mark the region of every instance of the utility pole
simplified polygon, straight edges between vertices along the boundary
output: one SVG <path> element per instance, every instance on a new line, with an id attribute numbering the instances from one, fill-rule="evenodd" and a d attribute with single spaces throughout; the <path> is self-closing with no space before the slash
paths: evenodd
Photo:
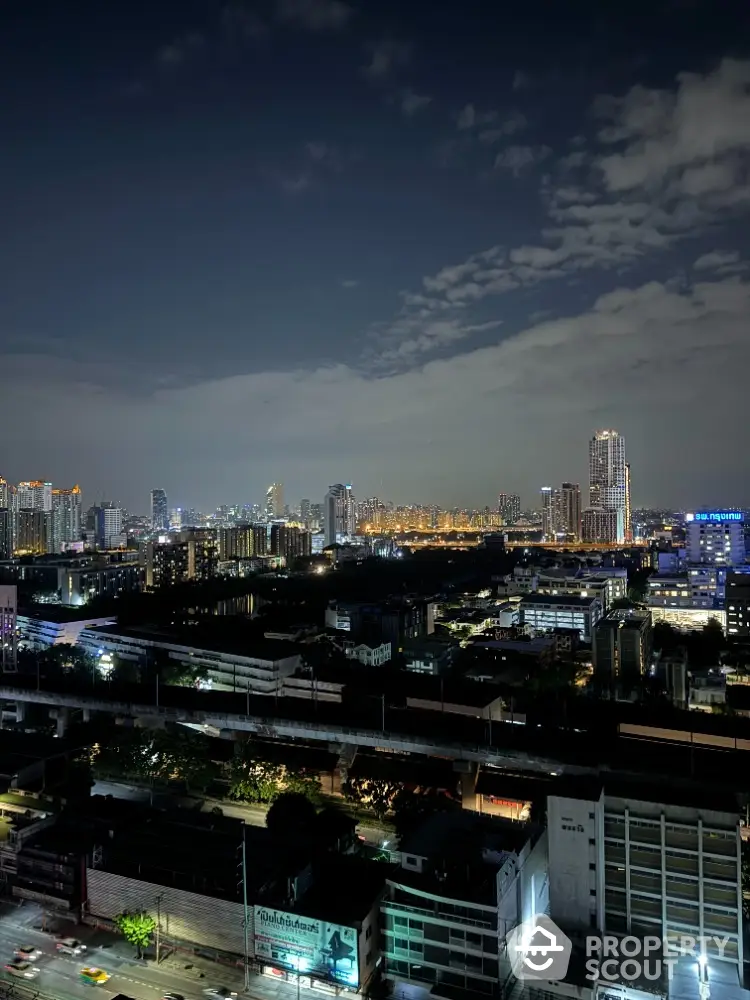
<path id="1" fill-rule="evenodd" d="M 156 898 L 157 911 L 156 932 L 156 965 L 158 966 L 160 962 L 160 929 L 161 903 L 163 898 L 163 894 L 159 894 Z"/>
<path id="2" fill-rule="evenodd" d="M 243 922 L 244 940 L 244 989 L 246 993 L 249 989 L 250 984 L 249 975 L 249 922 L 247 888 L 246 855 L 246 827 L 243 820 L 242 833 L 242 879 L 243 901 L 244 918 Z"/>

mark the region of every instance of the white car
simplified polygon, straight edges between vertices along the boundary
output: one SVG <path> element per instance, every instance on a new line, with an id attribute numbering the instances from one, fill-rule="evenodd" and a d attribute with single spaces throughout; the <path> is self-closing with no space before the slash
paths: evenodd
<path id="1" fill-rule="evenodd" d="M 71 938 L 65 938 L 57 941 L 56 946 L 59 953 L 70 955 L 78 955 L 85 951 L 87 946 L 77 939 Z"/>
<path id="2" fill-rule="evenodd" d="M 27 962 L 35 962 L 42 954 L 41 950 L 31 946 L 23 946 L 15 949 L 14 954 L 15 958 Z"/>
<path id="3" fill-rule="evenodd" d="M 16 959 L 5 965 L 5 970 L 12 975 L 20 978 L 33 979 L 37 976 L 40 970 L 36 967 L 33 967 L 30 962 L 23 961 Z"/>
<path id="4" fill-rule="evenodd" d="M 228 999 L 238 997 L 237 992 L 232 991 L 224 987 L 217 987 L 213 988 L 208 988 L 203 990 L 204 995 L 212 1000 L 230 1000 Z"/>

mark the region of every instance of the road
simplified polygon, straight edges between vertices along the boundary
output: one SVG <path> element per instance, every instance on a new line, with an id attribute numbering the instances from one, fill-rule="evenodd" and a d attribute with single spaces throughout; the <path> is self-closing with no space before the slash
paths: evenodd
<path id="1" fill-rule="evenodd" d="M 57 1000 L 90 1000 L 94 997 L 110 1000 L 120 992 L 135 1000 L 159 1000 L 167 990 L 180 992 L 188 1000 L 206 1000 L 202 990 L 212 986 L 224 986 L 251 1000 L 297 1000 L 297 984 L 265 976 L 252 975 L 249 992 L 243 992 L 242 969 L 198 959 L 168 955 L 157 968 L 153 961 L 138 961 L 133 956 L 131 947 L 114 935 L 61 923 L 56 925 L 63 933 L 80 937 L 88 946 L 85 958 L 58 955 L 54 946 L 54 934 L 41 931 L 42 911 L 33 904 L 25 903 L 21 907 L 6 903 L 0 914 L 0 966 L 11 960 L 15 947 L 31 945 L 44 952 L 34 964 L 41 971 L 34 981 L 17 980 L 3 971 L 2 982 L 24 983 L 31 992 L 35 989 Z M 79 980 L 79 971 L 85 965 L 97 966 L 108 972 L 112 978 L 103 986 L 93 989 Z M 328 995 L 303 987 L 299 992 L 299 1000 L 320 1000 Z"/>
<path id="2" fill-rule="evenodd" d="M 224 816 L 240 819 L 249 825 L 265 826 L 266 807 L 191 797 L 171 795 L 163 792 L 153 792 L 147 788 L 123 782 L 107 781 L 96 781 L 91 790 L 91 795 L 110 795 L 116 798 L 140 802 L 151 802 L 158 807 L 172 807 L 176 804 L 189 809 L 200 809 L 204 812 L 209 812 L 216 807 L 220 808 Z M 368 823 L 357 825 L 357 833 L 370 845 L 378 847 L 389 841 L 393 843 L 393 831 Z"/>

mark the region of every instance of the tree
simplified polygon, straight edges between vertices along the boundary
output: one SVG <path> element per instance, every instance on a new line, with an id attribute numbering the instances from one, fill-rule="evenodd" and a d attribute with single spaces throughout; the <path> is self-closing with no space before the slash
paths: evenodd
<path id="1" fill-rule="evenodd" d="M 281 790 L 284 772 L 283 766 L 247 757 L 245 754 L 232 762 L 229 777 L 230 783 L 229 798 L 238 801 L 254 803 L 264 803 L 273 802 Z"/>
<path id="2" fill-rule="evenodd" d="M 309 798 L 302 794 L 295 792 L 283 792 L 275 800 L 269 809 L 266 816 L 266 825 L 268 829 L 274 836 L 284 840 L 309 839 L 315 830 L 317 815 L 317 811 Z"/>
<path id="3" fill-rule="evenodd" d="M 149 947 L 156 925 L 156 921 L 151 915 L 144 911 L 138 912 L 129 912 L 125 911 L 114 918 L 114 923 L 128 942 L 136 947 L 136 958 L 142 958 L 143 949 Z"/>
<path id="4" fill-rule="evenodd" d="M 386 780 L 354 777 L 349 779 L 343 789 L 345 797 L 351 801 L 364 806 L 374 812 L 377 818 L 382 820 L 391 809 L 395 797 L 401 788 L 400 784 Z"/>
<path id="5" fill-rule="evenodd" d="M 434 792 L 421 794 L 402 788 L 396 795 L 393 801 L 394 822 L 397 834 L 400 839 L 407 836 L 421 825 L 428 818 L 436 813 L 452 811 L 460 808 L 457 802 L 446 795 Z"/>
<path id="6" fill-rule="evenodd" d="M 319 776 L 309 773 L 303 770 L 291 770 L 287 769 L 283 782 L 284 786 L 284 793 L 293 793 L 300 794 L 314 803 L 320 801 L 321 787 Z"/>

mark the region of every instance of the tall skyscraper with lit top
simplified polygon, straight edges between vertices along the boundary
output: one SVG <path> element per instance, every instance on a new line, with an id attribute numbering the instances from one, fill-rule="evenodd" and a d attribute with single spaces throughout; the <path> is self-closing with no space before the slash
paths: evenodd
<path id="1" fill-rule="evenodd" d="M 266 516 L 269 520 L 282 518 L 284 514 L 283 487 L 283 483 L 272 483 L 268 488 L 266 492 L 266 501 L 265 510 Z"/>
<path id="2" fill-rule="evenodd" d="M 167 531 L 169 528 L 169 512 L 166 492 L 162 489 L 155 489 L 151 491 L 151 526 L 154 531 Z"/>
<path id="3" fill-rule="evenodd" d="M 630 500 L 629 493 L 629 471 L 626 467 L 624 438 L 614 429 L 596 431 L 589 445 L 589 500 L 591 508 L 615 512 L 617 524 L 617 543 L 626 542 L 630 530 L 629 519 Z"/>
<path id="4" fill-rule="evenodd" d="M 63 551 L 67 544 L 78 542 L 81 536 L 81 512 L 82 498 L 80 486 L 76 485 L 71 489 L 52 489 L 53 528 L 53 551 L 58 552 Z"/>

